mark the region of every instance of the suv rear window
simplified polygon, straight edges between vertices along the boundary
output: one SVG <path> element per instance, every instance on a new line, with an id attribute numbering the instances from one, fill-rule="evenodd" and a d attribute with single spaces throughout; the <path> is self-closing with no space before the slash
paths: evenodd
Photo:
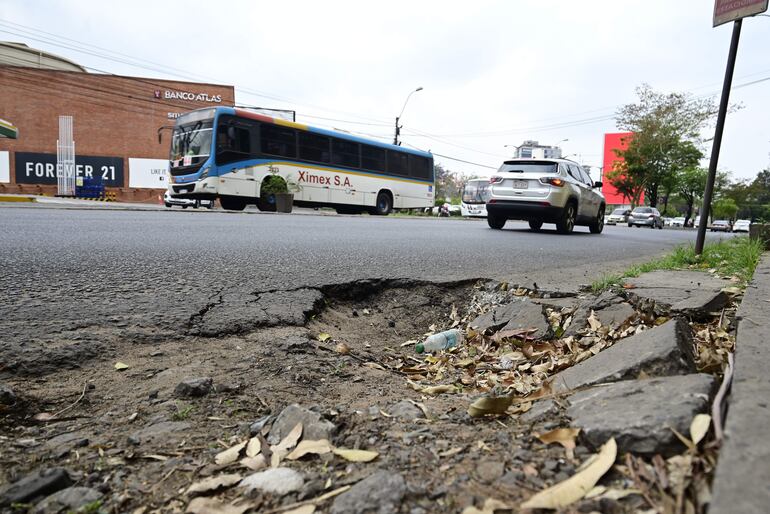
<path id="1" fill-rule="evenodd" d="M 652 208 L 648 207 L 637 207 L 639 208 L 635 208 L 634 211 L 636 213 L 650 213 L 652 212 Z"/>
<path id="2" fill-rule="evenodd" d="M 557 171 L 557 165 L 554 163 L 532 162 L 520 161 L 507 161 L 499 168 L 498 172 L 527 173 L 555 174 Z"/>

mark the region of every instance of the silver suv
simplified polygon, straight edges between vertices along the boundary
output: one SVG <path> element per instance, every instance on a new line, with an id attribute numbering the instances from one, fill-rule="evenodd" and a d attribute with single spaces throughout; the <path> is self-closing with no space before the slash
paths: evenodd
<path id="1" fill-rule="evenodd" d="M 602 232 L 604 226 L 605 200 L 601 190 L 601 182 L 593 182 L 590 177 L 580 165 L 573 161 L 561 159 L 519 159 L 506 160 L 490 180 L 491 185 L 486 206 L 489 226 L 494 229 L 502 229 L 508 219 L 527 220 L 532 231 L 538 231 L 544 223 L 555 223 L 559 233 L 568 234 L 572 232 L 575 225 L 588 226 L 591 233 L 597 234 Z"/>

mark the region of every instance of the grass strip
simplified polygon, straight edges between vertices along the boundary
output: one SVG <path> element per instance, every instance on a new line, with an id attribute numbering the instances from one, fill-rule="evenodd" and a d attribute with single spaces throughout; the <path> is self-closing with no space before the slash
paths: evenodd
<path id="1" fill-rule="evenodd" d="M 717 275 L 723 277 L 737 277 L 739 281 L 738 286 L 743 288 L 750 281 L 763 251 L 762 242 L 744 237 L 737 237 L 727 240 L 706 244 L 702 254 L 698 256 L 692 243 L 677 247 L 669 254 L 649 262 L 633 266 L 620 274 L 606 274 L 592 283 L 591 289 L 595 294 L 614 287 L 621 287 L 623 279 L 637 277 L 643 273 L 658 270 L 714 270 Z"/>

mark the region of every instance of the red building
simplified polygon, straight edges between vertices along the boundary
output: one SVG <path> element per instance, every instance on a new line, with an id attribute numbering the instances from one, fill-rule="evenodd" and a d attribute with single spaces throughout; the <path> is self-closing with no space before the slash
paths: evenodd
<path id="1" fill-rule="evenodd" d="M 607 133 L 604 137 L 604 145 L 603 180 L 602 191 L 608 205 L 630 205 L 630 199 L 623 196 L 617 190 L 606 178 L 613 169 L 616 161 L 622 161 L 622 158 L 617 156 L 614 150 L 623 150 L 627 148 L 628 140 L 633 133 L 629 132 L 621 133 Z"/>

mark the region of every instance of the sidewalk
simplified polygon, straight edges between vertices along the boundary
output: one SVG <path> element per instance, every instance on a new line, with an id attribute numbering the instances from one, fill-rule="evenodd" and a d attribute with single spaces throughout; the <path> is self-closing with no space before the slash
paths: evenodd
<path id="1" fill-rule="evenodd" d="M 767 437 L 770 424 L 770 345 L 768 338 L 770 331 L 770 253 L 765 253 L 757 268 L 752 281 L 738 310 L 738 324 L 735 357 L 735 372 L 728 407 L 725 436 L 712 489 L 714 498 L 709 511 L 713 514 L 744 513 L 766 513 L 770 507 L 770 442 Z"/>

